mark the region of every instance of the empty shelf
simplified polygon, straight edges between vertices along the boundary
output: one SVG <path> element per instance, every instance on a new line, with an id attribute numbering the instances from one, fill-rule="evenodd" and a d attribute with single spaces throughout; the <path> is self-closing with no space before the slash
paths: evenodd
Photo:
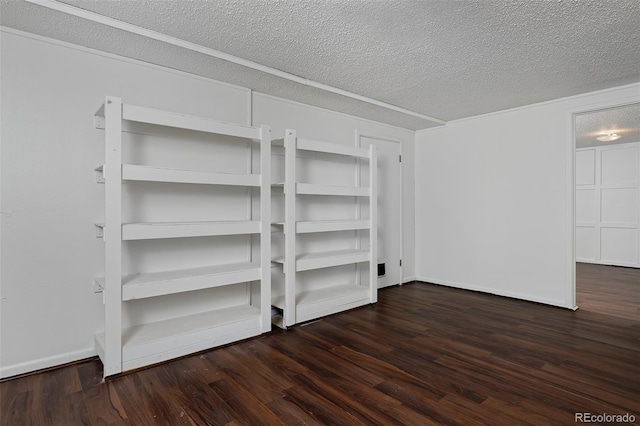
<path id="1" fill-rule="evenodd" d="M 315 140 L 301 138 L 297 138 L 297 148 L 301 150 L 306 150 L 327 153 L 351 156 L 355 157 L 366 158 L 368 159 L 370 155 L 368 149 L 351 146 Z"/>
<path id="2" fill-rule="evenodd" d="M 215 222 L 163 222 L 133 223 L 123 224 L 122 229 L 122 240 L 129 240 L 154 239 L 167 238 L 193 237 L 204 236 L 229 235 L 242 234 L 254 234 L 260 232 L 260 221 L 217 221 Z"/>
<path id="3" fill-rule="evenodd" d="M 259 265 L 255 263 L 244 262 L 238 263 L 168 271 L 135 274 L 122 277 L 122 300 L 131 300 L 178 293 L 251 281 L 260 279 L 261 273 Z M 104 289 L 104 276 L 96 278 L 100 288 Z"/>
<path id="4" fill-rule="evenodd" d="M 260 309 L 247 305 L 240 305 L 152 323 L 130 327 L 122 330 L 122 370 L 124 371 L 146 365 L 152 364 L 261 334 L 260 317 Z M 98 333 L 95 337 L 97 353 L 104 358 L 104 333 Z"/>
<path id="5" fill-rule="evenodd" d="M 370 195 L 370 187 L 356 187 L 340 186 L 320 185 L 305 183 L 296 183 L 296 193 L 300 195 L 325 195 L 348 196 L 360 196 L 364 197 Z"/>
<path id="6" fill-rule="evenodd" d="M 368 229 L 371 223 L 367 220 L 327 220 L 325 221 L 301 221 L 296 223 L 296 233 L 308 233 L 325 232 L 338 231 L 355 230 Z"/>
<path id="7" fill-rule="evenodd" d="M 256 187 L 260 185 L 260 176 L 253 174 L 236 174 L 198 171 L 146 166 L 127 164 L 123 164 L 122 169 L 122 178 L 125 180 L 148 181 L 180 183 L 203 184 L 223 185 L 246 186 Z"/>
<path id="8" fill-rule="evenodd" d="M 122 240 L 132 240 L 174 238 L 209 236 L 232 235 L 255 234 L 260 232 L 260 221 L 213 221 L 211 222 L 152 222 L 128 223 L 122 225 Z M 96 223 L 95 226 L 99 229 L 98 236 L 102 237 L 105 223 Z"/>
<path id="9" fill-rule="evenodd" d="M 343 311 L 371 303 L 370 298 L 370 293 L 368 287 L 361 286 L 351 283 L 302 292 L 296 294 L 296 322 L 302 322 Z M 282 309 L 284 309 L 285 300 L 284 296 L 273 297 L 272 305 Z"/>
<path id="10" fill-rule="evenodd" d="M 368 250 L 361 250 L 352 249 L 348 250 L 340 250 L 298 255 L 296 261 L 296 271 L 303 271 L 323 268 L 369 261 L 369 257 L 370 255 Z M 285 264 L 285 261 L 283 257 L 273 259 L 273 262 Z"/>
<path id="11" fill-rule="evenodd" d="M 258 128 L 212 120 L 210 119 L 169 112 L 144 107 L 122 104 L 122 118 L 125 120 L 191 130 L 210 133 L 232 136 L 241 138 L 260 139 L 261 134 L 261 130 Z"/>

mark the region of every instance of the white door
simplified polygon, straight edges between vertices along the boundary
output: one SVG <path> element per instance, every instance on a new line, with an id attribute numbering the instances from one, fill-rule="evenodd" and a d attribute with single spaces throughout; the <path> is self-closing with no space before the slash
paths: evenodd
<path id="1" fill-rule="evenodd" d="M 399 284 L 401 280 L 402 230 L 402 180 L 400 156 L 401 152 L 400 143 L 371 137 L 360 136 L 360 146 L 367 149 L 371 144 L 376 145 L 378 155 L 378 264 L 384 264 L 385 274 L 378 277 L 378 288 Z"/>

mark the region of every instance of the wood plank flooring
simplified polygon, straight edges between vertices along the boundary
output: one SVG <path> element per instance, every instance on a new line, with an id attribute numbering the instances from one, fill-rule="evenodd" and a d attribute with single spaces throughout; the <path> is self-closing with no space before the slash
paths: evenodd
<path id="1" fill-rule="evenodd" d="M 637 321 L 640 321 L 640 269 L 636 268 L 617 267 L 583 263 L 576 263 L 576 273 L 578 278 L 576 283 L 577 291 L 577 303 L 580 309 Z"/>
<path id="2" fill-rule="evenodd" d="M 617 414 L 632 413 L 640 423 L 640 322 L 637 317 L 627 318 L 584 307 L 576 312 L 512 299 L 419 283 L 381 290 L 377 305 L 361 308 L 282 331 L 276 328 L 271 334 L 103 381 L 101 362 L 92 360 L 0 383 L 0 425 L 295 425 L 299 424 L 342 425 L 479 425 L 574 425 L 576 412 Z M 604 270 L 579 267 L 579 282 L 597 282 Z M 620 298 L 638 304 L 636 287 L 626 286 Z M 637 276 L 620 270 L 623 282 L 633 282 Z"/>

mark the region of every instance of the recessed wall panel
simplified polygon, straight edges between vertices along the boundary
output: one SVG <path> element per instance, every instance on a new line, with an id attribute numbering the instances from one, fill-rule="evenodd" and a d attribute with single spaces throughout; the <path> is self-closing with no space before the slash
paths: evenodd
<path id="1" fill-rule="evenodd" d="M 594 227 L 576 227 L 576 259 L 596 259 L 596 253 L 595 249 L 596 245 L 595 236 L 596 236 Z"/>
<path id="2" fill-rule="evenodd" d="M 616 222 L 636 224 L 638 219 L 638 197 L 636 188 L 620 188 L 610 189 L 604 188 L 601 193 L 601 221 L 607 223 Z"/>
<path id="3" fill-rule="evenodd" d="M 578 223 L 583 222 L 595 222 L 597 218 L 596 189 L 577 189 L 576 194 L 576 220 Z"/>
<path id="4" fill-rule="evenodd" d="M 576 152 L 576 185 L 591 185 L 595 184 L 595 150 L 583 150 Z"/>
<path id="5" fill-rule="evenodd" d="M 636 146 L 631 148 L 622 148 L 603 150 L 601 152 L 601 171 L 602 169 L 601 184 L 606 185 L 635 184 L 637 181 L 638 155 Z"/>
<path id="6" fill-rule="evenodd" d="M 637 230 L 625 228 L 601 228 L 601 260 L 606 261 L 610 260 L 616 263 L 637 263 L 637 251 L 638 247 L 637 240 Z"/>

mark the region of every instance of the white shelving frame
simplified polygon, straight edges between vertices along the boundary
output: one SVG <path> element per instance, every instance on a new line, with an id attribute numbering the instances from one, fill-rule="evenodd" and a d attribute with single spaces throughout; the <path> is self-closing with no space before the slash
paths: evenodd
<path id="1" fill-rule="evenodd" d="M 105 243 L 105 276 L 95 278 L 95 285 L 103 294 L 105 309 L 105 330 L 95 336 L 95 348 L 103 363 L 105 377 L 136 368 L 261 334 L 271 330 L 271 142 L 269 126 L 252 127 L 125 104 L 117 97 L 107 97 L 105 103 L 96 114 L 96 126 L 105 130 L 105 164 L 97 168 L 98 181 L 105 183 L 105 222 L 96 226 Z M 233 174 L 122 164 L 122 124 L 124 120 L 260 141 L 260 174 Z M 260 194 L 260 220 L 206 222 L 150 223 L 122 223 L 122 183 L 127 180 L 208 185 L 230 185 L 259 188 Z M 255 234 L 260 236 L 260 262 L 252 261 L 196 268 L 122 276 L 122 243 L 129 240 L 177 238 L 222 235 L 238 235 Z M 248 304 L 224 308 L 122 329 L 123 303 L 132 300 L 250 282 L 260 281 L 259 301 L 251 300 Z"/>
<path id="2" fill-rule="evenodd" d="M 274 323 L 285 328 L 301 322 L 307 321 L 360 306 L 377 302 L 377 161 L 376 148 L 373 144 L 367 149 L 308 139 L 298 138 L 295 131 L 288 129 L 284 139 L 272 141 L 277 146 L 284 146 L 285 154 L 285 182 L 276 186 L 283 186 L 285 198 L 285 223 L 274 224 L 282 227 L 285 243 L 284 256 L 274 259 L 275 263 L 282 265 L 285 278 L 284 295 L 272 298 L 272 305 L 282 310 L 282 319 L 278 318 Z M 298 182 L 296 178 L 296 159 L 300 150 L 352 157 L 369 161 L 369 186 L 335 186 Z M 310 196 L 330 196 L 369 197 L 369 215 L 368 219 L 312 221 L 297 221 L 296 199 L 299 195 Z M 299 272 L 350 264 L 355 264 L 368 262 L 369 280 L 366 286 L 358 282 L 337 285 L 309 291 L 299 291 L 296 284 Z M 316 253 L 299 253 L 296 246 L 296 236 L 302 234 L 341 231 L 369 231 L 369 247 L 363 248 L 359 242 L 353 250 L 335 250 Z"/>

